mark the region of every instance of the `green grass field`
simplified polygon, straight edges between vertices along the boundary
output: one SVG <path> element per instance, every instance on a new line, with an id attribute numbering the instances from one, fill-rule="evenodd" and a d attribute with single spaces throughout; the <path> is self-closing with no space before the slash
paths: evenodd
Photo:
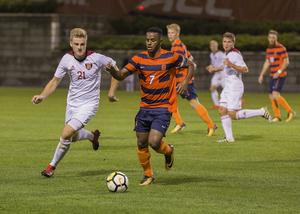
<path id="1" fill-rule="evenodd" d="M 209 92 L 198 92 L 200 102 L 207 108 L 210 116 L 220 129 L 211 137 L 206 137 L 207 126 L 185 100 L 179 99 L 178 104 L 182 119 L 187 123 L 187 128 L 176 134 L 169 134 L 175 124 L 173 120 L 165 138 L 166 142 L 174 145 L 175 165 L 170 171 L 164 169 L 164 156 L 151 151 L 151 159 L 156 182 L 148 186 L 138 186 L 143 176 L 143 171 L 139 163 L 136 150 L 136 138 L 134 129 L 134 118 L 139 109 L 140 92 L 127 93 L 119 90 L 116 95 L 120 100 L 116 103 L 108 103 L 107 91 L 101 91 L 100 105 L 97 114 L 85 128 L 89 130 L 98 129 L 102 132 L 99 151 L 94 151 L 89 140 L 73 143 L 68 153 L 58 166 L 53 177 L 47 179 L 39 174 L 45 169 L 51 161 L 63 127 L 67 89 L 58 89 L 41 104 L 34 107 L 30 101 L 32 96 L 41 92 L 42 88 L 14 88 L 0 87 L 0 134 L 0 213 L 139 213 L 256 213 L 299 213 L 300 185 L 300 115 L 296 115 L 289 123 L 285 123 L 286 115 L 285 109 L 281 109 L 283 121 L 271 124 L 261 117 L 233 121 L 234 143 L 216 143 L 225 136 L 218 111 L 209 109 L 213 104 Z M 129 177 L 129 189 L 124 193 L 110 193 L 106 187 L 106 177 L 115 170 L 123 172 Z M 268 106 L 271 113 L 273 113 L 267 93 L 262 94 L 244 93 L 245 104 L 243 108 L 254 109 Z M 300 105 L 299 94 L 282 94 L 293 109 L 300 114 Z"/>

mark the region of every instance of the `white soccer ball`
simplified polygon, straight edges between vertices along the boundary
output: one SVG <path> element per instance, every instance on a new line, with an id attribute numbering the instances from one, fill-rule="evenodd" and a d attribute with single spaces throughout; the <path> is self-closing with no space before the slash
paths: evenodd
<path id="1" fill-rule="evenodd" d="M 122 193 L 126 191 L 128 187 L 129 181 L 127 177 L 124 173 L 120 172 L 113 172 L 107 177 L 107 181 L 106 182 L 108 190 L 112 191 L 110 192 L 115 192 Z"/>

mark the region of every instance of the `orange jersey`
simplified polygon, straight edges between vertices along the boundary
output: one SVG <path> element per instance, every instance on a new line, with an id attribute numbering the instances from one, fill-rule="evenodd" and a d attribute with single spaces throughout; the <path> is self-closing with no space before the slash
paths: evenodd
<path id="1" fill-rule="evenodd" d="M 176 79 L 176 67 L 180 66 L 184 58 L 176 53 L 169 51 L 161 49 L 157 57 L 153 58 L 150 57 L 147 51 L 139 53 L 133 57 L 125 67 L 129 71 L 133 73 L 138 72 L 139 81 L 140 89 L 142 96 L 140 104 L 140 107 L 153 108 L 168 108 L 170 112 L 174 112 L 177 107 Z"/>
<path id="2" fill-rule="evenodd" d="M 187 49 L 186 46 L 182 43 L 180 39 L 179 39 L 174 43 L 172 44 L 171 51 L 177 52 L 176 53 L 181 55 L 186 58 L 187 58 L 192 55 L 190 53 Z M 185 78 L 187 75 L 188 68 L 183 68 L 181 69 L 177 69 L 177 75 L 176 73 L 177 82 L 182 82 Z M 192 83 L 194 79 L 194 76 L 191 81 L 188 83 Z"/>
<path id="3" fill-rule="evenodd" d="M 266 58 L 269 59 L 270 65 L 270 72 L 271 70 L 270 76 L 273 76 L 281 67 L 283 63 L 283 59 L 288 57 L 288 54 L 286 48 L 281 44 L 277 42 L 275 47 L 274 48 L 268 47 L 266 50 Z M 280 75 L 280 77 L 282 77 L 286 76 L 287 72 L 286 71 L 282 71 L 282 72 Z"/>

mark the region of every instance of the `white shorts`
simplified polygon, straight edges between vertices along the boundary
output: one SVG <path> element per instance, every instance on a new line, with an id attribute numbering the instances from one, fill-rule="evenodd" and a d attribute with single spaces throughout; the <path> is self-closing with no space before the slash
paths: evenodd
<path id="1" fill-rule="evenodd" d="M 221 107 L 222 106 L 225 107 L 229 111 L 237 110 L 242 109 L 241 104 L 241 102 L 244 91 L 243 89 L 240 90 L 223 90 L 221 93 L 219 102 Z"/>
<path id="2" fill-rule="evenodd" d="M 98 109 L 98 105 L 92 106 L 70 107 L 72 106 L 67 105 L 65 119 L 65 124 L 66 124 L 72 119 L 76 119 L 81 122 L 84 126 L 88 124 L 88 123 L 96 113 Z"/>
<path id="3" fill-rule="evenodd" d="M 211 80 L 211 85 L 217 87 L 221 86 L 223 89 L 225 85 L 225 80 L 224 78 L 223 71 L 218 71 L 220 72 L 215 72 Z"/>

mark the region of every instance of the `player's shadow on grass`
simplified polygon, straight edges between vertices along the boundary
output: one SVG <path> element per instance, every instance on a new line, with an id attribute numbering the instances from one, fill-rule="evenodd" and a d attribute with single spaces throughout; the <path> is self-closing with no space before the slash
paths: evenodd
<path id="1" fill-rule="evenodd" d="M 104 169 L 100 170 L 89 170 L 83 171 L 78 173 L 78 177 L 91 176 L 105 175 L 109 176 L 108 175 L 113 172 L 111 169 L 103 170 Z M 136 171 L 132 170 L 130 171 L 132 172 L 136 172 L 137 170 Z M 125 171 L 128 172 L 128 170 Z"/>
<path id="2" fill-rule="evenodd" d="M 220 179 L 216 179 L 209 177 L 184 177 L 180 178 L 176 177 L 177 178 L 167 178 L 156 183 L 158 183 L 164 185 L 180 185 L 186 183 L 201 183 L 206 182 L 204 183 L 210 182 L 214 182 L 212 183 L 218 182 L 222 182 L 224 181 Z"/>

